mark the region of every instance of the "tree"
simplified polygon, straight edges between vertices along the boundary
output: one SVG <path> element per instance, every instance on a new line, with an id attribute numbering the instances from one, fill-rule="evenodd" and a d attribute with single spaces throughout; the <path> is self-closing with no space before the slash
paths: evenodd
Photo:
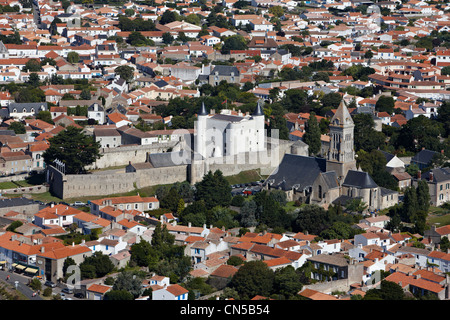
<path id="1" fill-rule="evenodd" d="M 141 32 L 137 31 L 132 31 L 129 36 L 128 35 L 127 42 L 132 46 L 141 46 L 150 45 L 154 42 L 151 40 L 146 38 Z"/>
<path id="2" fill-rule="evenodd" d="M 177 20 L 177 15 L 174 11 L 166 10 L 161 17 L 160 21 L 158 22 L 162 25 L 173 22 Z"/>
<path id="3" fill-rule="evenodd" d="M 302 284 L 300 280 L 300 276 L 291 265 L 283 268 L 277 269 L 274 273 L 274 281 L 273 288 L 274 292 L 278 293 L 284 296 L 285 300 L 296 296 L 298 292 L 302 289 Z"/>
<path id="4" fill-rule="evenodd" d="M 249 200 L 244 202 L 240 210 L 240 222 L 241 226 L 246 227 L 253 227 L 257 225 L 256 214 L 257 207 L 256 204 L 253 200 Z"/>
<path id="5" fill-rule="evenodd" d="M 106 291 L 104 298 L 104 300 L 114 300 L 119 301 L 130 300 L 134 300 L 135 298 L 132 293 L 131 293 L 126 290 L 111 290 L 107 292 Z"/>
<path id="6" fill-rule="evenodd" d="M 416 190 L 417 197 L 418 207 L 417 209 L 423 211 L 428 212 L 428 211 L 430 207 L 430 197 L 428 183 L 424 180 L 418 180 L 418 184 Z"/>
<path id="7" fill-rule="evenodd" d="M 318 154 L 321 150 L 321 133 L 319 125 L 316 116 L 314 112 L 311 112 L 308 121 L 306 125 L 305 132 L 303 139 L 305 143 L 309 146 L 309 154 L 310 156 L 314 156 Z"/>
<path id="8" fill-rule="evenodd" d="M 417 194 L 415 189 L 414 186 L 409 186 L 411 187 L 407 187 L 404 191 L 404 196 L 402 212 L 402 217 L 401 215 L 402 221 L 403 221 L 412 223 L 415 219 L 415 215 L 418 207 Z"/>
<path id="9" fill-rule="evenodd" d="M 136 274 L 130 271 L 124 271 L 120 273 L 119 274 L 116 279 L 113 286 L 113 290 L 118 290 L 116 291 L 124 290 L 132 294 L 134 298 L 138 298 L 140 296 L 142 289 L 142 278 Z"/>
<path id="10" fill-rule="evenodd" d="M 23 225 L 23 222 L 22 222 L 18 220 L 17 220 L 13 222 L 6 228 L 6 231 L 15 232 L 15 229 Z"/>
<path id="11" fill-rule="evenodd" d="M 379 132 L 374 129 L 375 123 L 371 115 L 369 114 L 360 113 L 354 116 L 353 119 L 355 127 L 354 128 L 354 143 L 356 151 L 363 150 L 367 152 L 370 152 L 375 149 L 382 148 L 385 143 L 385 135 L 381 132 Z"/>
<path id="12" fill-rule="evenodd" d="M 230 205 L 232 196 L 231 193 L 231 187 L 228 181 L 224 177 L 220 170 L 216 170 L 213 174 L 210 170 L 203 178 L 202 181 L 196 183 L 195 186 L 196 189 L 195 196 L 196 199 L 201 199 L 204 201 L 207 208 L 210 209 L 218 205 L 220 206 L 227 207 Z"/>
<path id="13" fill-rule="evenodd" d="M 326 94 L 322 97 L 321 101 L 324 107 L 330 107 L 334 109 L 339 107 L 338 106 L 340 105 L 342 98 L 342 97 L 339 93 L 335 92 L 331 92 L 331 93 Z"/>
<path id="14" fill-rule="evenodd" d="M 85 88 L 85 90 L 84 88 L 80 94 L 80 99 L 85 100 L 90 100 L 91 98 L 91 93 L 89 89 L 87 88 Z"/>
<path id="15" fill-rule="evenodd" d="M 221 49 L 221 53 L 224 54 L 229 54 L 231 49 L 232 50 L 245 50 L 248 48 L 247 43 L 245 39 L 242 35 L 237 34 L 229 37 L 224 40 L 223 45 Z"/>
<path id="16" fill-rule="evenodd" d="M 236 291 L 242 299 L 250 299 L 257 295 L 268 296 L 272 292 L 274 279 L 274 272 L 262 261 L 249 261 L 242 266 L 234 275 L 230 283 L 230 287 Z"/>
<path id="17" fill-rule="evenodd" d="M 284 11 L 283 7 L 279 6 L 271 6 L 269 9 L 269 13 L 273 15 L 278 18 L 284 15 Z"/>
<path id="18" fill-rule="evenodd" d="M 79 61 L 79 54 L 76 52 L 72 51 L 67 54 L 67 61 L 72 64 L 78 63 Z"/>
<path id="19" fill-rule="evenodd" d="M 26 83 L 31 87 L 36 88 L 40 85 L 40 79 L 38 74 L 34 72 L 30 74 L 28 79 Z"/>
<path id="20" fill-rule="evenodd" d="M 380 112 L 388 112 L 386 113 L 391 114 L 394 112 L 395 102 L 393 98 L 394 97 L 389 96 L 381 95 L 377 101 L 375 107 L 376 110 Z"/>
<path id="21" fill-rule="evenodd" d="M 118 75 L 124 80 L 128 83 L 130 83 L 133 78 L 134 74 L 134 68 L 130 66 L 124 65 L 123 65 L 114 69 L 114 72 Z"/>
<path id="22" fill-rule="evenodd" d="M 174 41 L 174 37 L 168 32 L 164 32 L 166 33 L 163 33 L 162 38 L 162 42 L 165 44 L 170 44 Z"/>
<path id="23" fill-rule="evenodd" d="M 380 289 L 371 289 L 367 291 L 365 296 L 364 296 L 363 300 L 403 300 L 405 296 L 403 289 L 401 286 L 393 282 L 385 280 L 382 280 L 380 284 Z"/>
<path id="24" fill-rule="evenodd" d="M 306 232 L 317 235 L 331 226 L 327 213 L 324 208 L 314 204 L 315 205 L 306 205 L 301 207 L 295 220 L 293 226 L 294 232 Z"/>
<path id="25" fill-rule="evenodd" d="M 88 278 L 92 278 L 93 275 L 96 279 L 104 276 L 111 272 L 115 268 L 112 262 L 109 258 L 109 256 L 97 251 L 91 256 L 86 258 L 80 265 L 81 272 L 83 278 L 83 267 L 88 267 L 84 270 L 89 270 L 89 272 L 84 274 Z"/>
<path id="26" fill-rule="evenodd" d="M 440 250 L 443 252 L 447 253 L 447 251 L 450 247 L 450 242 L 448 238 L 449 237 L 444 236 L 443 238 L 442 236 L 440 243 L 439 242 L 440 248 Z"/>
<path id="27" fill-rule="evenodd" d="M 62 161 L 65 165 L 65 174 L 76 174 L 83 173 L 86 166 L 91 164 L 101 157 L 100 150 L 100 143 L 96 142 L 94 138 L 83 133 L 81 128 L 77 128 L 73 126 L 70 126 L 53 137 L 49 139 L 50 147 L 44 152 L 43 156 L 44 160 L 47 165 L 53 165 L 55 160 Z"/>
<path id="28" fill-rule="evenodd" d="M 22 134 L 26 133 L 25 125 L 21 122 L 17 121 L 13 121 L 9 127 L 10 130 L 13 130 L 15 134 Z"/>
<path id="29" fill-rule="evenodd" d="M 41 70 L 41 63 L 36 59 L 31 59 L 29 60 L 28 60 L 23 68 L 23 71 L 30 72 L 40 72 Z"/>

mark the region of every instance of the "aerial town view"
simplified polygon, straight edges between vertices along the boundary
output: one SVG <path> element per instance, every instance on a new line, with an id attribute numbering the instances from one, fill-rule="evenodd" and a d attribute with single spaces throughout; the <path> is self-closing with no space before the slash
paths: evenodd
<path id="1" fill-rule="evenodd" d="M 0 0 L 0 301 L 93 301 L 174 301 L 176 314 L 213 316 L 213 308 L 196 308 L 198 302 L 231 303 L 220 313 L 269 315 L 272 301 L 355 300 L 450 300 L 450 1 L 400 0 L 385 1 L 369 0 Z"/>

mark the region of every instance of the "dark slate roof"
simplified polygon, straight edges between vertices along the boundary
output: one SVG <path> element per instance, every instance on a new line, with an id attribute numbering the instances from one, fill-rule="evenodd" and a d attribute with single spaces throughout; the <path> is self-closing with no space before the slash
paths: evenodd
<path id="1" fill-rule="evenodd" d="M 328 189 L 331 189 L 339 187 L 339 184 L 337 176 L 335 171 L 327 171 L 329 172 L 325 172 L 321 173 L 322 176 L 327 185 Z"/>
<path id="2" fill-rule="evenodd" d="M 154 81 L 154 85 L 159 86 L 157 87 L 161 88 L 168 85 L 168 83 L 167 82 L 163 80 L 160 80 L 155 82 Z"/>
<path id="3" fill-rule="evenodd" d="M 187 151 L 180 151 L 178 152 L 171 152 L 163 153 L 149 154 L 149 161 L 153 166 L 154 168 L 165 167 L 184 165 L 191 163 L 191 153 Z"/>
<path id="4" fill-rule="evenodd" d="M 385 156 L 386 162 L 387 163 L 395 157 L 395 156 L 387 152 L 380 150 L 383 155 Z"/>
<path id="5" fill-rule="evenodd" d="M 384 196 L 399 193 L 396 191 L 392 190 L 382 187 L 380 187 L 380 196 Z"/>
<path id="6" fill-rule="evenodd" d="M 342 206 L 346 206 L 348 202 L 352 201 L 353 199 L 357 199 L 361 197 L 357 197 L 353 198 L 349 196 L 345 195 L 341 195 L 332 202 L 332 204 L 340 204 Z"/>
<path id="7" fill-rule="evenodd" d="M 257 106 L 253 114 L 253 116 L 259 116 L 264 115 L 262 108 L 259 102 L 258 101 Z"/>
<path id="8" fill-rule="evenodd" d="M 433 169 L 427 172 L 422 174 L 422 179 L 426 180 L 430 180 L 430 171 L 433 173 L 433 182 L 437 182 L 437 183 L 450 180 L 450 169 L 449 167 L 445 167 L 443 168 L 439 168 Z"/>
<path id="9" fill-rule="evenodd" d="M 8 199 L 1 199 L 0 202 L 0 208 L 5 208 L 19 206 L 35 204 L 35 203 L 33 200 L 25 198 L 12 198 Z"/>
<path id="10" fill-rule="evenodd" d="M 225 121 L 232 122 L 239 122 L 244 119 L 243 117 L 239 116 L 229 115 L 221 114 L 217 114 L 211 117 L 214 118 L 212 119 Z"/>
<path id="11" fill-rule="evenodd" d="M 10 114 L 15 108 L 20 114 L 24 108 L 27 112 L 31 112 L 32 108 L 36 114 L 40 111 L 42 110 L 47 111 L 48 107 L 47 102 L 40 102 L 36 103 L 12 103 L 7 106 Z M 43 109 L 40 108 L 42 107 Z"/>
<path id="12" fill-rule="evenodd" d="M 356 187 L 364 189 L 369 188 L 375 188 L 378 186 L 377 185 L 367 172 L 357 171 L 353 170 L 349 170 L 343 184 L 345 186 L 349 186 Z"/>
<path id="13" fill-rule="evenodd" d="M 326 171 L 326 160 L 321 158 L 302 156 L 289 154 L 285 154 L 276 172 L 270 175 L 267 180 L 270 186 L 274 188 L 279 188 L 283 190 L 290 190 L 294 188 L 302 190 L 313 185 L 319 174 Z"/>
<path id="14" fill-rule="evenodd" d="M 206 108 L 203 101 L 202 104 L 200 112 L 199 111 L 198 115 L 208 115 L 208 111 L 207 113 Z"/>
<path id="15" fill-rule="evenodd" d="M 235 76 L 239 76 L 240 73 L 237 67 L 233 66 L 218 65 L 217 64 L 211 72 L 211 75 L 216 74 L 214 73 L 218 72 L 218 75 L 225 76 L 231 76 L 232 72 Z"/>
<path id="16" fill-rule="evenodd" d="M 411 162 L 419 163 L 427 165 L 431 162 L 433 157 L 437 152 L 431 150 L 423 149 L 414 156 L 411 160 Z"/>

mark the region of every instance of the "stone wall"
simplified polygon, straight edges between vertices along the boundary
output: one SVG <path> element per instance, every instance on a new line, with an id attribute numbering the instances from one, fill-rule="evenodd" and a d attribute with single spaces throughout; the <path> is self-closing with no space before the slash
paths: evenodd
<path id="1" fill-rule="evenodd" d="M 58 197 L 62 199 L 77 198 L 77 197 L 110 195 L 129 192 L 138 188 L 185 181 L 187 177 L 187 164 L 181 166 L 173 167 L 155 168 L 126 173 L 115 170 L 111 170 L 103 171 L 98 174 L 89 174 L 75 175 L 77 174 L 64 175 L 52 166 L 48 166 L 47 180 L 51 186 L 51 192 Z"/>
<path id="2" fill-rule="evenodd" d="M 320 282 L 310 285 L 305 285 L 304 288 L 315 290 L 320 292 L 330 294 L 335 291 L 341 291 L 346 292 L 350 290 L 350 286 L 355 283 L 361 283 L 364 270 L 362 264 L 349 264 L 348 267 L 348 278 L 339 280 L 331 281 Z"/>
<path id="3" fill-rule="evenodd" d="M 201 180 L 208 171 L 222 170 L 224 176 L 236 175 L 243 171 L 261 169 L 261 175 L 269 174 L 278 166 L 285 152 L 289 152 L 292 142 L 287 140 L 279 143 L 272 142 L 269 148 L 275 154 L 273 158 L 263 152 L 255 153 L 247 153 L 229 158 L 202 160 L 196 160 L 193 165 L 189 164 L 140 170 L 126 173 L 125 170 L 105 170 L 89 174 L 76 175 L 64 174 L 52 166 L 47 166 L 47 181 L 51 186 L 50 191 L 56 196 L 63 199 L 91 196 L 103 196 L 128 192 L 140 188 L 165 184 L 172 184 L 176 182 L 190 181 L 192 184 Z M 113 159 L 116 152 L 106 153 L 111 159 L 109 166 L 127 165 L 130 160 L 134 163 L 145 162 L 147 155 L 148 149 L 132 147 L 119 155 L 122 159 Z M 176 148 L 181 146 L 177 143 Z M 137 152 L 135 157 L 132 153 Z"/>
<path id="4" fill-rule="evenodd" d="M 143 145 L 123 146 L 115 148 L 103 148 L 99 151 L 103 156 L 91 165 L 85 168 L 89 170 L 98 169 L 102 169 L 110 167 L 128 165 L 130 161 L 133 163 L 145 162 L 147 158 L 147 154 L 160 153 L 166 152 L 170 149 L 175 150 L 180 147 L 180 141 L 173 141 L 169 142 L 147 145 Z"/>

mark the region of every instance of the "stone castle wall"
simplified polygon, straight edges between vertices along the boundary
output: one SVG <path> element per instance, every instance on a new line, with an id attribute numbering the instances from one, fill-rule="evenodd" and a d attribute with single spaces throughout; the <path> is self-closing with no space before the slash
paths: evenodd
<path id="1" fill-rule="evenodd" d="M 246 153 L 236 156 L 217 159 L 196 160 L 192 163 L 174 166 L 146 169 L 133 172 L 125 172 L 125 170 L 105 170 L 90 174 L 64 174 L 51 165 L 47 166 L 47 181 L 51 186 L 50 190 L 53 194 L 62 199 L 90 196 L 103 196 L 128 192 L 140 188 L 178 182 L 189 181 L 193 184 L 201 180 L 208 171 L 221 170 L 224 176 L 236 175 L 243 171 L 260 169 L 262 175 L 267 175 L 277 168 L 283 157 L 284 153 L 289 153 L 292 141 L 281 141 L 277 143 L 269 144 L 269 152 Z M 128 147 L 122 154 L 115 152 L 106 152 L 111 159 L 118 155 L 119 159 L 115 159 L 108 163 L 111 166 L 127 165 L 132 159 L 132 163 L 144 162 L 147 158 L 147 153 L 149 149 Z M 269 156 L 273 151 L 274 157 Z M 132 156 L 135 151 L 137 156 Z M 176 147 L 181 147 L 179 143 Z"/>

